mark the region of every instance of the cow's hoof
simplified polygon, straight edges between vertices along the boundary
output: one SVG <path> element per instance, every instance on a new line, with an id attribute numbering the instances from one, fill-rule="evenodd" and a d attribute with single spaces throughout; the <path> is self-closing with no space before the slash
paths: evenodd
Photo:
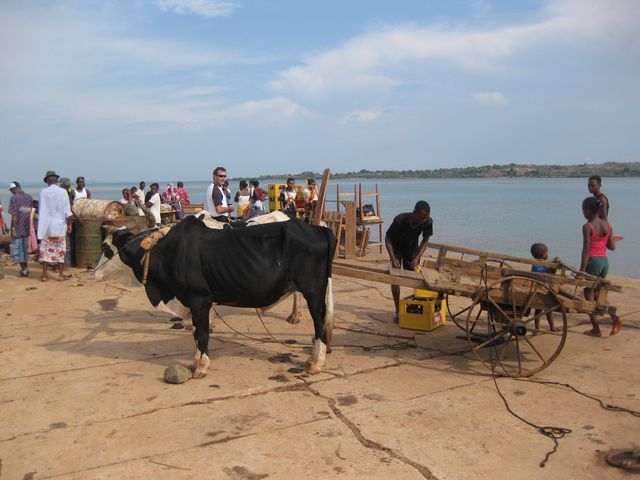
<path id="1" fill-rule="evenodd" d="M 287 321 L 290 324 L 299 324 L 301 319 L 293 314 L 292 314 L 288 316 Z"/>
<path id="2" fill-rule="evenodd" d="M 321 372 L 321 370 L 319 367 L 310 365 L 308 369 L 306 371 L 307 374 L 311 375 L 315 375 Z"/>
<path id="3" fill-rule="evenodd" d="M 206 376 L 206 372 L 204 372 L 196 370 L 193 374 L 193 379 L 200 379 L 205 377 Z"/>

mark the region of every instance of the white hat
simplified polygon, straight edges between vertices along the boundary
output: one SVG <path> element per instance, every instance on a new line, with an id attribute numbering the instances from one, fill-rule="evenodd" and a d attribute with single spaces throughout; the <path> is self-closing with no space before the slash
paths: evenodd
<path id="1" fill-rule="evenodd" d="M 10 190 L 14 188 L 18 187 L 15 182 L 12 182 L 11 184 L 10 182 L 9 189 Z"/>

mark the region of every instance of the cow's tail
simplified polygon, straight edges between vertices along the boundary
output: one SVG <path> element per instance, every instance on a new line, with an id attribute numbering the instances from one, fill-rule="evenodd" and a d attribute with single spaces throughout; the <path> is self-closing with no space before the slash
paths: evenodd
<path id="1" fill-rule="evenodd" d="M 327 346 L 330 347 L 332 341 L 332 337 L 334 318 L 334 306 L 332 288 L 332 278 L 328 277 L 326 297 L 326 311 L 324 324 L 324 328 L 325 336 L 327 340 Z"/>
<path id="2" fill-rule="evenodd" d="M 328 276 L 326 296 L 326 310 L 324 326 L 325 336 L 327 340 L 327 347 L 330 347 L 332 340 L 332 335 L 334 323 L 334 306 L 332 286 L 332 264 L 335 251 L 337 247 L 337 241 L 331 230 L 326 229 L 328 240 L 328 247 L 327 258 Z"/>

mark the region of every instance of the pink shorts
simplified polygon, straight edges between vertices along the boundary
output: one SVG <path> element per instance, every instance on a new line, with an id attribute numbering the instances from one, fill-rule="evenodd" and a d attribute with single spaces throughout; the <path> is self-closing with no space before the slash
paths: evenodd
<path id="1" fill-rule="evenodd" d="M 66 244 L 66 237 L 48 237 L 43 239 L 40 244 L 39 255 L 39 260 L 41 263 L 60 264 L 65 262 Z"/>

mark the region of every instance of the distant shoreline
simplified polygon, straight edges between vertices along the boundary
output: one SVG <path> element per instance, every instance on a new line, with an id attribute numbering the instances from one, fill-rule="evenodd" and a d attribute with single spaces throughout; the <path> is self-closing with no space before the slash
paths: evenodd
<path id="1" fill-rule="evenodd" d="M 432 169 L 416 170 L 372 170 L 362 169 L 356 172 L 336 173 L 331 174 L 331 179 L 348 179 L 353 178 L 376 179 L 430 178 L 437 179 L 458 178 L 584 178 L 594 175 L 598 175 L 602 177 L 640 177 L 640 162 L 608 162 L 601 164 L 558 165 L 534 165 L 526 164 L 488 165 L 476 167 L 467 167 Z M 281 179 L 289 177 L 298 178 L 321 178 L 322 174 L 318 172 L 302 172 L 293 174 L 288 173 L 273 175 L 265 175 L 254 177 L 259 180 Z M 240 179 L 244 177 L 236 177 L 231 180 Z"/>

